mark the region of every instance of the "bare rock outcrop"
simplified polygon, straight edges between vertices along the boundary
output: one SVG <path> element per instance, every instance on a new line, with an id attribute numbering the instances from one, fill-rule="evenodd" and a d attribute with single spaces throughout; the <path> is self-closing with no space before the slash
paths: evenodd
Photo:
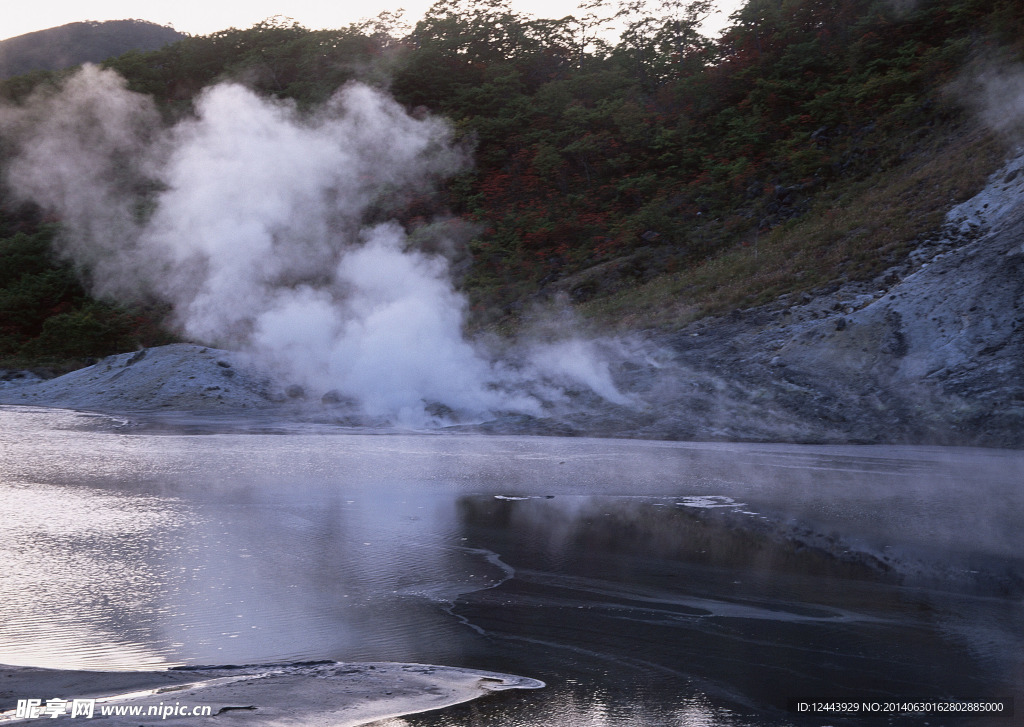
<path id="1" fill-rule="evenodd" d="M 795 302 L 786 301 L 715 320 L 700 321 L 669 341 L 680 362 L 700 372 L 712 372 L 759 392 L 767 415 L 769 406 L 805 422 L 818 422 L 819 440 L 1024 446 L 1024 173 L 1024 155 L 1008 163 L 975 198 L 950 210 L 942 236 L 924 243 L 905 263 L 868 283 L 850 283 Z"/>

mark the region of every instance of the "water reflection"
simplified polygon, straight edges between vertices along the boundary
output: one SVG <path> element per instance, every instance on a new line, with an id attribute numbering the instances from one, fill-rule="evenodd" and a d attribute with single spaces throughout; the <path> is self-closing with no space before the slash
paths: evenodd
<path id="1" fill-rule="evenodd" d="M 4 617 L 0 624 L 4 663 L 57 667 L 140 668 L 169 665 L 168 648 L 158 625 L 165 610 L 159 594 L 175 587 L 181 573 L 161 566 L 176 539 L 175 531 L 183 510 L 175 501 L 150 497 L 131 497 L 38 483 L 4 483 L 1 490 L 4 530 L 0 545 L 0 590 L 3 594 Z"/>
<path id="2" fill-rule="evenodd" d="M 540 725 L 555 727 L 739 727 L 754 724 L 725 708 L 713 704 L 703 695 L 686 696 L 666 705 L 663 693 L 655 699 L 645 699 L 646 688 L 634 693 L 636 699 L 624 703 L 620 695 L 613 695 L 604 690 L 580 685 L 570 679 L 566 684 L 545 695 L 545 699 L 540 701 L 530 696 L 510 695 L 448 709 L 438 714 L 412 716 L 375 722 L 372 727 L 533 727 Z"/>
<path id="3" fill-rule="evenodd" d="M 619 672 L 676 675 L 678 693 L 703 698 L 732 713 L 751 709 L 783 721 L 786 701 L 811 696 L 833 699 L 928 699 L 1001 698 L 1021 693 L 1023 613 L 1018 591 L 1010 598 L 998 596 L 1006 585 L 1019 578 L 1019 563 L 991 561 L 992 568 L 1018 568 L 1002 582 L 995 572 L 938 586 L 934 572 L 921 587 L 921 574 L 900 571 L 902 565 L 852 550 L 841 538 L 762 519 L 737 503 L 721 508 L 705 507 L 720 500 L 666 502 L 663 498 L 552 497 L 508 498 L 465 496 L 459 499 L 459 516 L 469 540 L 496 550 L 515 572 L 516 577 L 488 591 L 463 595 L 455 610 L 525 662 L 531 653 L 549 650 L 549 659 L 600 662 Z M 557 672 L 538 677 L 558 686 Z M 653 724 L 677 724 L 662 715 Z"/>
<path id="4" fill-rule="evenodd" d="M 789 724 L 784 700 L 811 694 L 937 698 L 1024 697 L 1023 495 L 1024 454 L 968 450 L 716 445 L 502 437 L 287 435 L 125 435 L 118 421 L 63 412 L 0 408 L 0 588 L 0 662 L 84 668 L 147 668 L 177 664 L 261 663 L 319 659 L 429 662 L 527 675 L 551 685 L 538 693 L 502 695 L 440 716 L 409 718 L 396 724 L 607 725 Z"/>
<path id="5" fill-rule="evenodd" d="M 415 480 L 382 478 L 376 443 L 368 437 L 369 458 L 333 452 L 321 445 L 343 441 L 335 438 L 296 441 L 285 437 L 127 437 L 94 430 L 67 413 L 31 410 L 0 415 L 0 438 L 6 456 L 0 462 L 0 556 L 5 564 L 0 576 L 5 595 L 0 633 L 0 663 L 76 668 L 139 669 L 180 664 L 217 664 L 316 659 L 422 661 L 426 650 L 438 661 L 459 660 L 463 638 L 474 633 L 446 612 L 450 600 L 462 592 L 500 581 L 506 574 L 453 535 L 451 499 L 420 490 Z"/>

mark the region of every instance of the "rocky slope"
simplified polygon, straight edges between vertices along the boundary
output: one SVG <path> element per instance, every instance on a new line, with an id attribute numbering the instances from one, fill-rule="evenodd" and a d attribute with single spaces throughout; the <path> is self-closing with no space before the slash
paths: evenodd
<path id="1" fill-rule="evenodd" d="M 658 338 L 654 367 L 629 363 L 620 366 L 618 384 L 645 403 L 635 408 L 586 406 L 561 418 L 555 431 L 675 439 L 763 441 L 899 443 L 1024 447 L 1024 154 L 1009 161 L 976 197 L 951 209 L 941 234 L 924 242 L 904 262 L 871 281 L 839 283 L 797 298 L 785 296 L 769 305 L 699 321 L 674 334 Z"/>
<path id="2" fill-rule="evenodd" d="M 983 193 L 951 210 L 942 235 L 923 244 L 906 262 L 868 283 L 850 283 L 797 301 L 781 300 L 769 306 L 695 324 L 669 340 L 681 364 L 726 381 L 727 397 L 748 404 L 769 417 L 779 414 L 805 424 L 816 424 L 817 436 L 808 439 L 973 444 L 1016 446 L 1024 445 L 1024 156 L 1018 156 L 993 176 Z"/>
<path id="3" fill-rule="evenodd" d="M 670 336 L 629 342 L 615 368 L 616 384 L 631 397 L 631 405 L 614 405 L 589 392 L 574 391 L 545 418 L 501 414 L 489 422 L 447 422 L 455 428 L 499 432 L 712 440 L 917 443 L 1024 447 L 1024 153 L 993 176 L 983 193 L 951 210 L 942 234 L 925 242 L 905 262 L 870 282 L 838 284 L 794 300 L 783 298 L 770 305 L 696 323 Z M 93 366 L 46 382 L 15 378 L 0 387 L 0 402 L 122 412 L 162 411 L 219 412 L 251 417 L 257 413 L 342 425 L 380 426 L 360 415 L 354 402 L 329 397 L 309 396 L 288 382 L 274 382 L 225 351 L 181 344 L 110 357 Z"/>

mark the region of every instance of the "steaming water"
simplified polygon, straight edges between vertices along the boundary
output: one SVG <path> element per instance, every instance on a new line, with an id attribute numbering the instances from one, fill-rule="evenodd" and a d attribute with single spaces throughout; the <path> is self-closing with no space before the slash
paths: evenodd
<path id="1" fill-rule="evenodd" d="M 176 665 L 285 662 L 316 659 L 423 662 L 488 669 L 539 678 L 550 686 L 537 692 L 509 693 L 446 712 L 390 721 L 394 725 L 724 725 L 804 723 L 784 709 L 788 699 L 987 699 L 1024 697 L 1024 532 L 1024 452 L 928 448 L 713 445 L 611 440 L 344 434 L 139 434 L 118 420 L 60 411 L 3 407 L 0 411 L 0 564 L 0 663 L 88 669 L 150 669 Z"/>

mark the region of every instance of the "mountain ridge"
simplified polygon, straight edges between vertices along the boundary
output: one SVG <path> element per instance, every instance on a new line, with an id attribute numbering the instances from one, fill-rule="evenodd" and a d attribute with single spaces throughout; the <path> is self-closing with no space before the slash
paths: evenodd
<path id="1" fill-rule="evenodd" d="M 0 80 L 34 71 L 54 71 L 88 62 L 97 63 L 130 51 L 151 51 L 187 37 L 170 27 L 139 19 L 125 19 L 109 21 L 79 21 L 0 40 Z"/>

